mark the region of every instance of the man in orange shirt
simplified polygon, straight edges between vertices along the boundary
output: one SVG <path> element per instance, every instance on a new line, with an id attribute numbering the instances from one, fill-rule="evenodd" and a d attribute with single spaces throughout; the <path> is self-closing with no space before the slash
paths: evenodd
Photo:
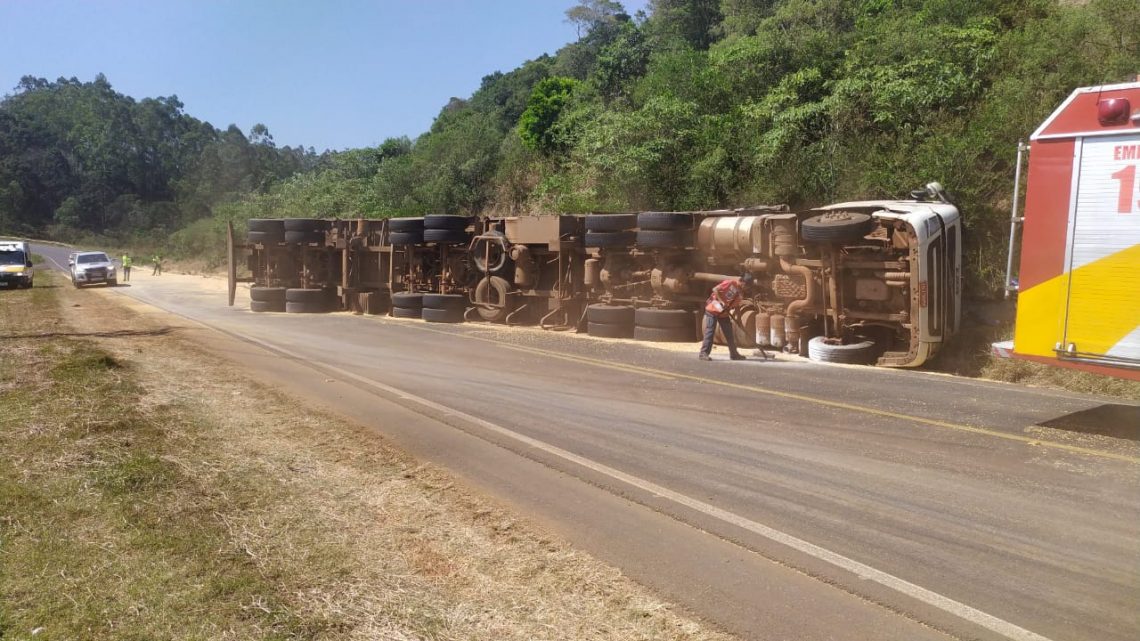
<path id="1" fill-rule="evenodd" d="M 746 360 L 746 357 L 738 352 L 735 342 L 735 338 L 730 311 L 742 302 L 753 284 L 753 277 L 751 273 L 744 273 L 740 279 L 726 279 L 713 288 L 705 308 L 703 341 L 699 354 L 699 360 L 709 361 L 716 327 L 720 327 L 729 351 L 731 360 Z"/>

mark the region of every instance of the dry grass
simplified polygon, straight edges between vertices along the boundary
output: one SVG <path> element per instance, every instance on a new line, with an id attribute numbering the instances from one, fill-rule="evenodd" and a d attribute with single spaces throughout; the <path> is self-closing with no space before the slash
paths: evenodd
<path id="1" fill-rule="evenodd" d="M 0 356 L 6 364 L 0 383 L 0 614 L 0 639 L 38 639 L 666 639 L 725 638 L 679 615 L 610 568 L 533 529 L 506 510 L 457 486 L 448 475 L 380 445 L 375 435 L 329 416 L 304 411 L 274 392 L 251 383 L 174 335 L 143 335 L 127 337 L 0 340 Z M 36 288 L 26 298 L 32 305 L 0 304 L 0 326 L 28 333 L 73 329 L 84 333 L 112 328 L 157 329 L 97 291 Z"/>

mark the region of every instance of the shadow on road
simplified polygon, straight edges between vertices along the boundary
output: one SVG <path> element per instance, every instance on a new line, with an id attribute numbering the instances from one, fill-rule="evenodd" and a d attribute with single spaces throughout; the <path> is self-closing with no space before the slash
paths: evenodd
<path id="1" fill-rule="evenodd" d="M 0 334 L 0 340 L 65 338 L 121 338 L 162 336 L 170 334 L 180 328 L 168 327 L 151 330 L 120 330 L 104 332 L 49 332 L 30 334 Z"/>
<path id="2" fill-rule="evenodd" d="M 1136 441 L 1140 441 L 1140 406 L 1113 404 L 1105 404 L 1039 423 L 1038 426 L 1090 434 L 1096 434 Z"/>

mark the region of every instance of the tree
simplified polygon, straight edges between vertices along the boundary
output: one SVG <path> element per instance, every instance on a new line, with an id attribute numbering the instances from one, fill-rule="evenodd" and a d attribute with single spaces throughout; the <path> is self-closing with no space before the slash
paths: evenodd
<path id="1" fill-rule="evenodd" d="M 551 77 L 543 80 L 536 85 L 527 103 L 527 107 L 520 118 L 518 128 L 519 136 L 527 148 L 549 154 L 559 152 L 563 148 L 551 130 L 577 85 L 574 79 L 562 77 Z"/>

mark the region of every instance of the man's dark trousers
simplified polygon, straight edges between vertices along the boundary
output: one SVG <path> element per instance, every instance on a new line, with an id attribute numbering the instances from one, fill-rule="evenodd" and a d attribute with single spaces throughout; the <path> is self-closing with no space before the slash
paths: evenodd
<path id="1" fill-rule="evenodd" d="M 719 324 L 724 337 L 731 357 L 735 357 L 739 355 L 735 342 L 734 330 L 731 318 L 728 316 L 719 317 L 706 311 L 704 321 L 704 331 L 703 342 L 699 353 L 704 356 L 710 355 L 712 349 L 716 326 Z"/>

